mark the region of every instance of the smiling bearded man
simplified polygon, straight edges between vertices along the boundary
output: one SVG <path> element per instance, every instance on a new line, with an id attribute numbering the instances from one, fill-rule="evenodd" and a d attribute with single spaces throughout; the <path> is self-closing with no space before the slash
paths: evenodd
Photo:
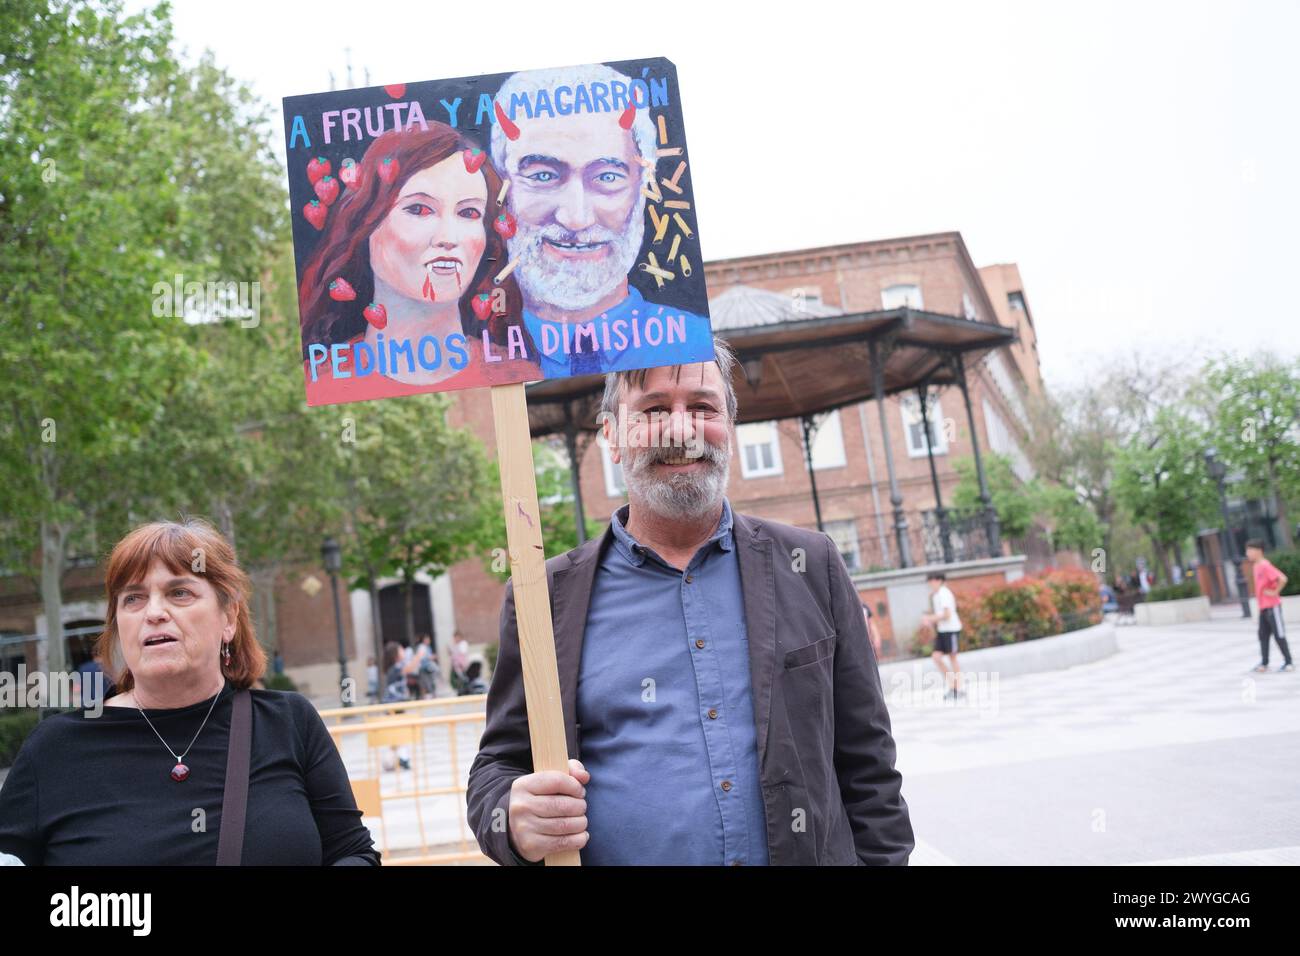
<path id="1" fill-rule="evenodd" d="M 735 865 L 796 864 L 906 864 L 914 842 L 881 685 L 858 594 L 834 543 L 823 534 L 733 512 L 725 494 L 738 405 L 732 383 L 736 356 L 719 340 L 714 362 L 622 372 L 607 376 L 601 417 L 612 460 L 623 465 L 630 502 L 615 512 L 604 535 L 546 563 L 569 764 L 568 771 L 533 772 L 513 588 L 507 584 L 497 665 L 488 695 L 486 726 L 468 781 L 468 819 L 485 854 L 502 864 L 531 864 L 559 851 L 579 849 L 583 864 Z"/>

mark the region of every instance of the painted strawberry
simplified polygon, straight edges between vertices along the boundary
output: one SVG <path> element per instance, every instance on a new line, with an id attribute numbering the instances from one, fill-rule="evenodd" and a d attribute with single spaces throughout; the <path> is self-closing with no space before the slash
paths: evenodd
<path id="1" fill-rule="evenodd" d="M 482 166 L 486 158 L 486 154 L 483 150 L 471 147 L 464 150 L 462 154 L 465 166 L 468 172 L 472 174 L 478 172 Z"/>
<path id="2" fill-rule="evenodd" d="M 386 327 L 387 321 L 387 316 L 386 309 L 383 305 L 372 302 L 363 310 L 363 314 L 367 321 L 378 330 L 382 330 Z"/>
<path id="3" fill-rule="evenodd" d="M 493 229 L 504 239 L 509 239 L 515 235 L 517 227 L 517 223 L 515 218 L 509 211 L 503 211 L 493 220 Z"/>
<path id="4" fill-rule="evenodd" d="M 491 294 L 487 293 L 481 293 L 472 297 L 471 304 L 474 314 L 482 321 L 487 321 L 492 312 L 492 307 Z"/>
<path id="5" fill-rule="evenodd" d="M 405 84 L 395 84 L 393 85 L 386 85 L 384 88 L 386 92 L 391 98 L 400 99 L 405 95 L 406 89 Z"/>
<path id="6" fill-rule="evenodd" d="M 339 189 L 338 180 L 331 176 L 326 175 L 317 182 L 314 187 L 315 192 L 318 198 L 327 206 L 331 205 L 339 195 Z"/>
<path id="7" fill-rule="evenodd" d="M 355 160 L 351 158 L 347 158 L 342 161 L 338 177 L 348 189 L 355 189 L 359 188 L 361 181 L 361 169 L 357 164 Z"/>
<path id="8" fill-rule="evenodd" d="M 336 301 L 350 301 L 356 299 L 356 293 L 352 286 L 343 277 L 338 277 L 329 283 L 328 289 L 330 297 Z"/>
<path id="9" fill-rule="evenodd" d="M 399 162 L 395 157 L 388 156 L 383 159 L 378 168 L 378 174 L 381 180 L 390 185 L 394 182 L 398 175 L 400 170 Z"/>
<path id="10" fill-rule="evenodd" d="M 303 212 L 304 218 L 318 230 L 322 230 L 325 227 L 328 209 L 317 200 L 312 200 L 303 207 Z"/>
<path id="11" fill-rule="evenodd" d="M 310 184 L 314 186 L 317 182 L 325 176 L 331 174 L 331 163 L 327 158 L 319 156 L 311 159 L 307 166 L 307 173 Z"/>

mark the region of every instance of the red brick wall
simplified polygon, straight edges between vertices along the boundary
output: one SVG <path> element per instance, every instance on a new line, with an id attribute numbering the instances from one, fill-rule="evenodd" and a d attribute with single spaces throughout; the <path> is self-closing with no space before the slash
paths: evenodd
<path id="1" fill-rule="evenodd" d="M 296 667 L 337 661 L 338 657 L 335 620 L 329 575 L 321 568 L 303 566 L 284 570 L 277 578 L 276 593 L 277 636 L 281 653 L 287 666 Z M 343 628 L 345 652 L 349 658 L 356 656 L 354 631 L 350 601 L 345 585 L 341 580 L 339 585 L 340 617 Z M 300 585 L 310 576 L 315 578 L 322 586 L 312 597 Z"/>

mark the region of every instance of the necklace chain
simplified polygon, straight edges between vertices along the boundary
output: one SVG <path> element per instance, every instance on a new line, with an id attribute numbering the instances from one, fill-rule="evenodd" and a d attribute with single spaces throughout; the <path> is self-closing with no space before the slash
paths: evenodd
<path id="1" fill-rule="evenodd" d="M 145 711 L 136 704 L 137 708 L 155 734 L 174 758 L 180 764 L 193 746 L 211 714 L 215 706 L 216 701 L 224 690 L 224 684 L 222 689 L 214 697 L 208 712 L 193 738 L 190 744 L 182 754 L 178 755 L 173 751 L 149 719 Z"/>

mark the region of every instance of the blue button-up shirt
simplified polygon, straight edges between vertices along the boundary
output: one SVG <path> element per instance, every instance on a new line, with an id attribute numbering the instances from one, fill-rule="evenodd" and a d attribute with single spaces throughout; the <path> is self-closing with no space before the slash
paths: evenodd
<path id="1" fill-rule="evenodd" d="M 761 794 L 744 606 L 729 503 L 725 501 L 718 529 L 697 551 L 684 571 L 673 568 L 626 531 L 627 505 L 612 517 L 613 539 L 596 572 L 586 624 L 576 700 L 582 762 L 591 775 L 586 794 L 589 841 L 580 853 L 584 864 L 767 865 L 766 817 Z"/>
<path id="2" fill-rule="evenodd" d="M 543 376 L 548 379 L 667 365 L 687 364 L 714 360 L 713 340 L 709 318 L 684 310 L 647 302 L 635 287 L 629 285 L 628 296 L 609 310 L 579 326 L 591 325 L 598 349 L 590 352 L 591 339 L 584 334 L 581 340 L 582 353 L 573 354 L 574 325 L 543 319 L 527 308 L 523 314 L 524 323 L 538 349 Z M 668 316 L 682 316 L 686 338 L 668 343 L 666 321 Z M 646 338 L 647 321 L 654 318 L 661 337 L 659 345 L 651 345 Z M 639 345 L 634 344 L 631 322 L 637 323 Z M 555 347 L 550 355 L 543 350 L 548 344 Z M 566 334 L 570 352 L 565 351 Z M 604 347 L 608 338 L 610 348 Z"/>

